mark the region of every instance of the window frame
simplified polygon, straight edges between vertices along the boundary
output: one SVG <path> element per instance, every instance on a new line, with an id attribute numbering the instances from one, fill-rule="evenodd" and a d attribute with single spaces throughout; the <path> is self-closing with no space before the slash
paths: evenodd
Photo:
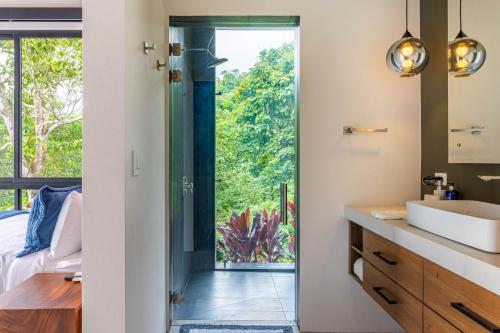
<path id="1" fill-rule="evenodd" d="M 73 178 L 71 177 L 47 177 L 40 178 L 28 177 L 24 177 L 22 173 L 22 158 L 23 154 L 22 145 L 22 79 L 22 65 L 21 42 L 23 38 L 82 38 L 82 32 L 77 30 L 63 30 L 19 31 L 0 31 L 0 40 L 13 40 L 14 44 L 14 142 L 14 146 L 13 177 L 0 177 L 0 190 L 14 190 L 14 209 L 18 210 L 22 210 L 22 190 L 39 189 L 46 185 L 56 187 L 64 187 L 78 185 L 82 185 L 82 177 Z"/>

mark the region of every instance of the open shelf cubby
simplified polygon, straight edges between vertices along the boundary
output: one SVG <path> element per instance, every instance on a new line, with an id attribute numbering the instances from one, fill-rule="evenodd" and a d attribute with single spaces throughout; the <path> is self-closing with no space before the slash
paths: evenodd
<path id="1" fill-rule="evenodd" d="M 363 258 L 363 228 L 357 224 L 353 223 L 354 222 L 349 222 L 349 247 L 348 251 L 349 255 L 348 265 L 348 272 L 351 277 L 356 281 L 362 285 L 362 281 L 354 274 L 353 269 L 354 262 L 359 258 Z"/>

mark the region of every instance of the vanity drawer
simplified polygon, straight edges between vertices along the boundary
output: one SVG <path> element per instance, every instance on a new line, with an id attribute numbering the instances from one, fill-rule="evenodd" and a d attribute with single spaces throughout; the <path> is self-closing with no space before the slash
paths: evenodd
<path id="1" fill-rule="evenodd" d="M 444 319 L 438 315 L 432 310 L 425 306 L 423 308 L 423 316 L 424 326 L 423 333 L 462 333 Z"/>
<path id="2" fill-rule="evenodd" d="M 423 299 L 423 259 L 412 252 L 407 250 L 400 246 L 381 237 L 366 229 L 363 229 L 363 257 L 372 264 L 391 278 L 416 297 L 421 300 Z"/>
<path id="3" fill-rule="evenodd" d="M 365 261 L 363 269 L 363 288 L 386 312 L 390 314 L 395 321 L 409 333 L 417 332 L 422 333 L 422 303 L 382 273 L 369 263 Z"/>
<path id="4" fill-rule="evenodd" d="M 424 303 L 465 333 L 477 333 L 500 332 L 500 296 L 493 293 L 431 262 L 426 260 L 424 264 Z"/>

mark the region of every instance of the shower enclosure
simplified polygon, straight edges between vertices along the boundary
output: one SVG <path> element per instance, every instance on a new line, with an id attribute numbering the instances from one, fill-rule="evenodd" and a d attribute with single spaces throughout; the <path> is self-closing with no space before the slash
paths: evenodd
<path id="1" fill-rule="evenodd" d="M 170 49 L 169 68 L 171 81 L 169 97 L 170 117 L 170 289 L 174 320 L 205 319 L 245 319 L 249 314 L 230 312 L 223 307 L 210 308 L 215 299 L 217 304 L 231 301 L 244 304 L 248 299 L 237 299 L 233 294 L 239 293 L 248 297 L 258 296 L 266 298 L 268 303 L 276 303 L 276 315 L 269 318 L 295 320 L 298 229 L 297 134 L 298 92 L 298 17 L 171 17 L 169 35 Z M 203 305 L 204 313 L 213 316 L 198 318 L 195 308 L 205 295 L 209 304 Z M 234 279 L 240 280 L 242 285 L 234 285 Z"/>

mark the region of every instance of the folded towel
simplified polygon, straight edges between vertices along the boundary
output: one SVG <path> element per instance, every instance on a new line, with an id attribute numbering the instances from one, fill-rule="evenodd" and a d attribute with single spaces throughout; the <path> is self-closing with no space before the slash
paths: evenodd
<path id="1" fill-rule="evenodd" d="M 387 220 L 402 220 L 406 219 L 407 215 L 407 211 L 405 210 L 390 210 L 378 211 L 376 210 L 371 212 L 372 216 L 378 219 Z"/>
<path id="2" fill-rule="evenodd" d="M 59 269 L 78 268 L 81 266 L 81 258 L 77 258 L 73 259 L 70 259 L 61 261 L 57 263 L 55 268 L 58 270 Z"/>
<path id="3" fill-rule="evenodd" d="M 354 262 L 353 267 L 353 271 L 356 276 L 362 281 L 363 281 L 363 258 L 359 258 Z"/>

